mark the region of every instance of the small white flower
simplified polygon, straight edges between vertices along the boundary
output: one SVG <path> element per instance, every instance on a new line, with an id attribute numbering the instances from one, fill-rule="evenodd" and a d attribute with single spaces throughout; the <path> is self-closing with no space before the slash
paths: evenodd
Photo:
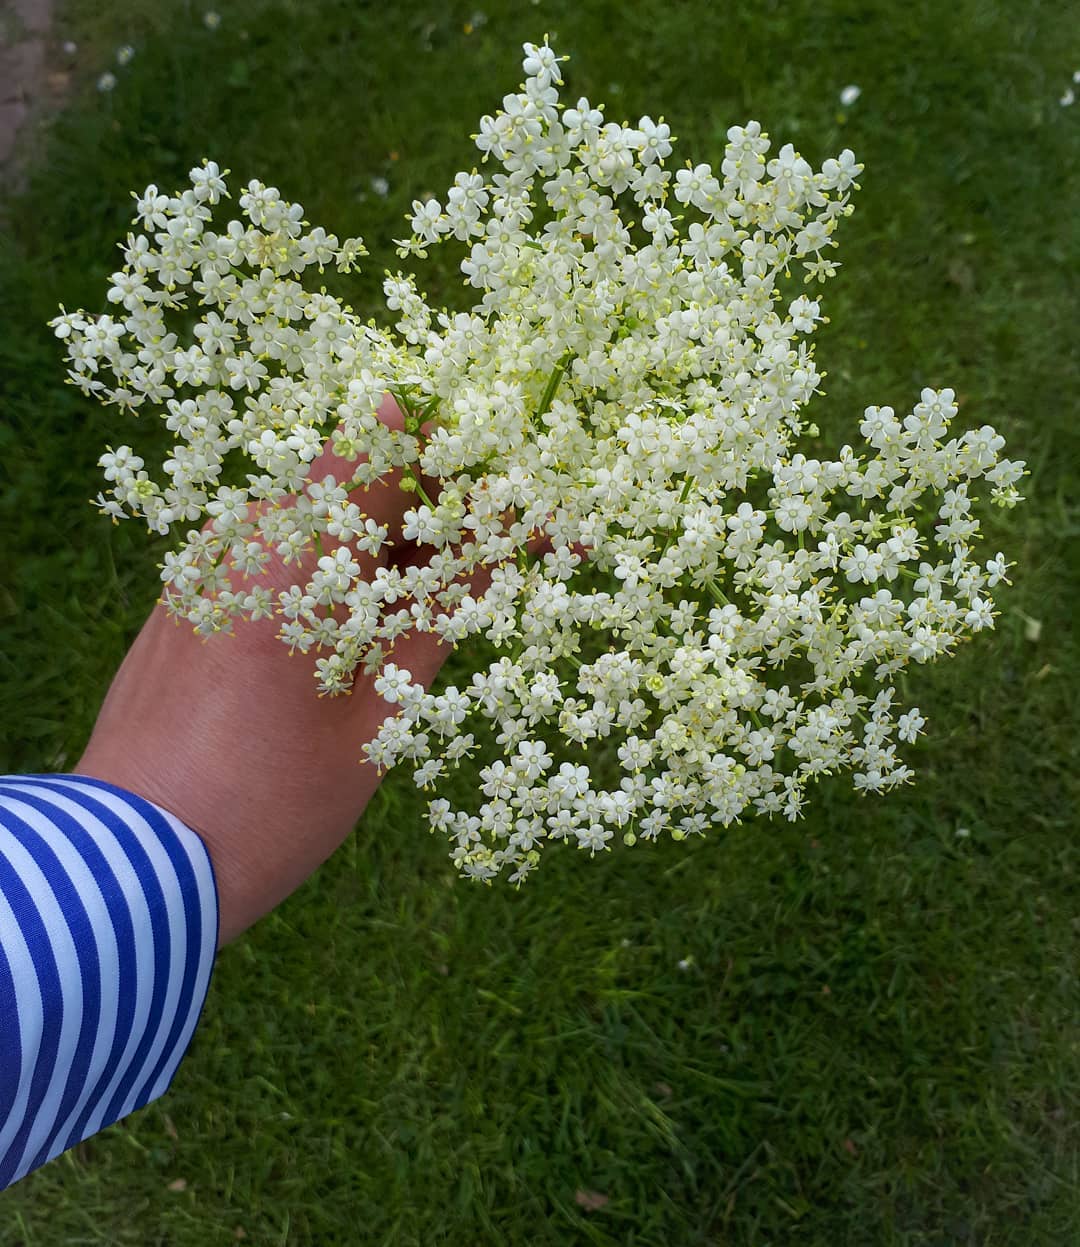
<path id="1" fill-rule="evenodd" d="M 972 630 L 977 631 L 994 627 L 993 619 L 992 604 L 976 596 L 971 602 L 970 608 L 966 614 L 964 621 Z"/>
<path id="2" fill-rule="evenodd" d="M 380 770 L 408 761 L 422 789 L 476 755 L 476 778 L 450 787 L 475 809 L 430 802 L 431 829 L 447 837 L 455 866 L 469 879 L 524 881 L 550 840 L 597 852 L 669 836 L 677 842 L 758 814 L 798 819 L 821 777 L 845 770 L 858 790 L 886 794 L 913 776 L 899 753 L 926 725 L 917 707 L 900 713 L 897 676 L 952 652 L 968 632 L 993 627 L 995 593 L 1012 564 L 979 548 L 982 501 L 1015 506 L 1024 463 L 1001 458 L 1004 440 L 988 425 L 951 437 L 955 392 L 925 388 L 910 415 L 865 405 L 854 444 L 830 451 L 805 409 L 822 382 L 805 338 L 827 319 L 818 296 L 785 294 L 787 277 L 824 282 L 862 167 L 848 148 L 815 169 L 787 142 L 775 147 L 758 122 L 729 127 L 721 165 L 668 160 L 675 143 L 664 120 L 615 125 L 588 98 L 560 101 L 560 60 L 546 41 L 524 46 L 525 86 L 479 123 L 476 146 L 492 169 L 460 171 L 444 196 L 415 200 L 402 259 L 454 240 L 471 305 L 457 311 L 430 304 L 413 272 L 384 277 L 385 317 L 366 321 L 323 286 L 324 268 L 352 269 L 368 250 L 307 223 L 303 207 L 256 179 L 229 198 L 228 172 L 205 160 L 174 193 L 151 185 L 135 197 L 135 220 L 104 290 L 108 314 L 63 311 L 51 322 L 79 390 L 130 413 L 159 411 L 173 440 L 164 461 L 123 445 L 100 456 L 106 487 L 94 504 L 113 520 L 139 515 L 153 533 L 187 532 L 161 567 L 164 603 L 203 635 L 232 629 L 235 618 L 275 618 L 282 643 L 313 658 L 317 692 L 347 694 L 361 671 L 387 703 L 387 716 L 362 751 Z M 485 657 L 466 686 L 432 693 L 391 659 L 424 631 L 450 645 L 482 637 Z M 399 528 L 421 557 L 386 562 L 392 528 L 364 510 L 366 489 L 379 502 L 405 491 Z M 229 575 L 258 573 L 271 551 L 289 572 L 275 592 L 237 589 Z M 379 413 L 388 390 L 405 416 L 405 429 L 389 428 Z M 316 466 L 332 424 L 333 476 Z M 590 767 L 591 743 L 619 768 Z"/>
<path id="3" fill-rule="evenodd" d="M 221 21 L 221 16 L 215 11 L 209 10 L 204 12 L 202 20 L 204 25 L 208 30 L 213 31 L 219 28 Z"/>
<path id="4" fill-rule="evenodd" d="M 117 80 L 114 74 L 110 71 L 106 71 L 100 75 L 97 81 L 97 89 L 101 92 L 111 92 L 117 84 Z"/>
<path id="5" fill-rule="evenodd" d="M 72 57 L 77 53 L 78 47 L 77 43 L 72 40 L 66 40 L 62 45 L 62 50 L 66 56 Z"/>
<path id="6" fill-rule="evenodd" d="M 116 61 L 119 66 L 123 67 L 130 63 L 135 54 L 135 50 L 133 46 L 129 44 L 125 44 L 120 46 L 117 50 L 116 55 Z"/>
<path id="7" fill-rule="evenodd" d="M 401 669 L 392 663 L 387 663 L 374 685 L 375 691 L 388 702 L 393 703 L 401 702 L 412 685 L 411 673 L 407 670 Z"/>
<path id="8" fill-rule="evenodd" d="M 854 104 L 859 98 L 861 94 L 861 88 L 857 85 L 853 84 L 849 84 L 842 89 L 839 96 L 840 102 L 843 107 L 847 108 Z"/>
<path id="9" fill-rule="evenodd" d="M 1061 96 L 1059 102 L 1061 106 L 1068 107 L 1074 105 L 1076 98 L 1076 94 L 1072 87 L 1068 87 Z"/>
<path id="10" fill-rule="evenodd" d="M 1002 552 L 998 552 L 994 557 L 986 562 L 985 566 L 988 573 L 988 586 L 992 588 L 1003 581 L 1008 585 L 1007 572 L 1010 566 Z"/>

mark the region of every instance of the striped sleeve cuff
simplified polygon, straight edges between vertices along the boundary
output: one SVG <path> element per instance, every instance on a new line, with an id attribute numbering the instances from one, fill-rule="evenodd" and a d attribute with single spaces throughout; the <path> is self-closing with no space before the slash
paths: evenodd
<path id="1" fill-rule="evenodd" d="M 165 1093 L 189 1045 L 207 995 L 218 938 L 218 901 L 211 861 L 201 838 L 168 812 L 127 791 L 95 779 L 71 775 L 0 776 L 0 1190 L 77 1143 Z"/>

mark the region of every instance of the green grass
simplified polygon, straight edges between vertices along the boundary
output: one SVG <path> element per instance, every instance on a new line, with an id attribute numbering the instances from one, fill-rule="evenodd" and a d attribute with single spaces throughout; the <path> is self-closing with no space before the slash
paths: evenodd
<path id="1" fill-rule="evenodd" d="M 995 423 L 1032 470 L 1024 507 L 991 523 L 991 541 L 1020 563 L 996 633 L 911 681 L 931 730 L 916 752 L 919 784 L 886 800 L 858 799 L 842 779 L 825 783 L 804 823 L 755 823 L 691 845 L 640 846 L 595 860 L 556 852 L 520 893 L 458 883 L 405 775 L 387 780 L 345 849 L 275 914 L 220 956 L 203 1021 L 170 1093 L 0 1196 L 0 1245 L 231 1243 L 336 1245 L 621 1244 L 654 1247 L 761 1244 L 1059 1247 L 1080 1241 L 1080 855 L 1077 844 L 1077 444 L 1080 112 L 1057 103 L 1080 59 L 1077 11 L 1041 0 L 699 3 L 494 3 L 467 35 L 474 4 L 220 3 L 221 29 L 205 31 L 199 7 L 69 2 L 57 29 L 80 41 L 77 88 L 67 111 L 31 143 L 29 189 L 8 207 L 0 270 L 0 770 L 62 769 L 75 763 L 109 680 L 154 599 L 160 549 L 131 526 L 111 527 L 90 509 L 103 443 L 154 436 L 91 406 L 64 384 L 59 352 L 43 324 L 57 304 L 97 306 L 135 186 L 175 186 L 202 155 L 276 184 L 330 230 L 365 234 L 374 258 L 353 299 L 372 309 L 408 202 L 474 162 L 467 135 L 518 81 L 518 45 L 549 30 L 572 59 L 567 92 L 604 100 L 617 118 L 664 114 L 681 140 L 676 155 L 715 160 L 727 126 L 753 117 L 815 162 L 849 144 L 866 165 L 855 216 L 846 224 L 817 358 L 829 375 L 817 415 L 839 442 L 868 402 L 910 406 L 922 385 L 954 385 L 966 423 Z M 122 41 L 138 51 L 107 98 L 92 83 Z M 456 297 L 445 261 L 425 282 L 432 297 Z M 836 97 L 848 81 L 864 94 L 843 116 Z M 608 1197 L 592 1211 L 577 1204 L 579 1190 Z M 374 176 L 390 180 L 389 200 L 371 192 Z M 1026 639 L 1025 616 L 1042 622 L 1038 641 Z"/>

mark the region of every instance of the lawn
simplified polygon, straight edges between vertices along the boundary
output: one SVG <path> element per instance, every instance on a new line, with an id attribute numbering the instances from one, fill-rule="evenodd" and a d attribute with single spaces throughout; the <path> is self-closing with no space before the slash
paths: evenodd
<path id="1" fill-rule="evenodd" d="M 963 428 L 993 423 L 1030 467 L 1022 508 L 992 516 L 987 539 L 1019 563 L 995 632 L 909 679 L 930 731 L 912 752 L 919 782 L 886 799 L 858 797 L 844 778 L 824 781 L 804 822 L 755 822 L 687 844 L 641 845 L 595 858 L 555 850 L 520 892 L 459 882 L 406 774 L 387 779 L 346 847 L 277 912 L 220 955 L 203 1019 L 170 1093 L 0 1195 L 2 1247 L 81 1244 L 484 1245 L 1059 1247 L 1080 1241 L 1080 846 L 1077 839 L 1077 587 L 1080 354 L 1080 109 L 1059 102 L 1080 62 L 1080 14 L 1044 0 L 679 2 L 474 1 L 383 6 L 356 0 L 220 1 L 218 29 L 205 26 L 202 5 L 68 0 L 55 32 L 78 43 L 68 108 L 23 144 L 28 186 L 5 205 L 0 279 L 0 772 L 62 770 L 75 764 L 112 675 L 155 598 L 162 544 L 93 512 L 102 447 L 155 433 L 94 406 L 69 387 L 47 321 L 58 305 L 97 307 L 132 208 L 128 191 L 152 181 L 171 190 L 203 156 L 277 185 L 330 231 L 363 234 L 373 255 L 350 289 L 354 306 L 372 312 L 411 198 L 442 189 L 477 156 L 467 136 L 519 81 L 519 45 L 546 32 L 572 58 L 565 95 L 603 101 L 615 119 L 665 115 L 683 158 L 719 160 L 727 127 L 752 117 L 815 163 L 849 145 L 866 166 L 825 301 L 817 359 L 829 374 L 815 418 L 839 446 L 870 402 L 908 410 L 923 385 L 955 387 Z M 458 298 L 449 249 L 425 276 L 432 298 Z M 109 94 L 94 85 L 111 64 L 119 81 Z M 863 89 L 853 106 L 838 103 L 845 84 Z M 136 48 L 130 65 L 114 65 L 120 43 Z"/>

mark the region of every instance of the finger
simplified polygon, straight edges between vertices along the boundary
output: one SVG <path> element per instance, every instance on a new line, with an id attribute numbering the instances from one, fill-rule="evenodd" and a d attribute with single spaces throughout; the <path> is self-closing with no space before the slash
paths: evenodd
<path id="1" fill-rule="evenodd" d="M 287 512 L 299 506 L 301 499 L 313 504 L 319 503 L 321 492 L 316 486 L 351 485 L 368 456 L 362 454 L 352 461 L 336 453 L 332 436 L 306 470 L 307 479 L 301 495 L 288 495 L 275 501 L 259 500 L 249 506 L 248 520 L 257 526 L 249 539 L 269 555 L 261 571 L 254 575 L 242 574 L 232 558 L 229 566 L 240 579 L 233 587 L 249 593 L 257 584 L 281 591 L 297 583 L 307 583 L 318 568 L 319 560 L 345 548 L 356 565 L 356 578 L 370 582 L 379 567 L 387 565 L 394 542 L 400 542 L 403 516 L 415 503 L 416 495 L 401 488 L 404 472 L 399 468 L 392 469 L 370 483 L 354 485 L 347 494 L 347 503 L 356 508 L 353 517 L 355 528 L 360 532 L 368 519 L 385 529 L 384 541 L 377 553 L 362 548 L 360 536 L 316 532 L 315 538 L 300 555 L 287 563 L 279 548 L 282 542 L 274 539 L 266 516 L 272 512 Z M 400 431 L 405 427 L 405 417 L 391 395 L 386 394 L 376 413 L 386 427 Z M 340 624 L 348 614 L 340 602 L 332 612 Z"/>
<path id="2" fill-rule="evenodd" d="M 348 501 L 356 506 L 365 517 L 370 517 L 388 530 L 387 541 L 391 549 L 404 545 L 403 530 L 404 514 L 420 505 L 424 495 L 435 503 L 441 494 L 442 483 L 439 479 L 420 474 L 417 469 L 392 468 L 368 484 L 350 485 L 356 478 L 358 465 L 368 462 L 366 454 L 355 460 L 347 460 L 334 452 L 332 437 L 326 443 L 320 455 L 311 464 L 309 476 L 312 483 L 323 483 L 332 475 L 336 484 L 349 486 Z M 387 427 L 402 433 L 406 426 L 405 416 L 391 394 L 386 393 L 376 414 Z M 324 552 L 331 553 L 342 544 L 351 545 L 326 534 L 322 540 Z M 430 421 L 421 426 L 421 435 L 429 434 L 435 425 Z M 423 493 L 422 497 L 413 486 L 418 476 Z"/>
<path id="3" fill-rule="evenodd" d="M 409 670 L 414 681 L 429 687 L 454 648 L 453 642 L 445 640 L 439 632 L 421 630 L 415 625 L 395 640 L 385 659 Z M 484 564 L 460 573 L 450 581 L 449 585 L 465 585 L 471 598 L 481 599 L 491 587 L 496 569 L 512 564 L 517 557 L 516 553 L 494 563 Z M 431 558 L 431 548 L 412 543 L 408 549 L 394 552 L 391 565 L 402 571 L 411 566 L 422 566 Z M 538 558 L 551 549 L 551 540 L 544 530 L 536 530 L 523 546 L 532 560 Z M 394 604 L 393 611 L 412 610 L 416 600 L 410 597 Z M 452 614 L 456 607 L 447 608 L 434 602 L 434 614 Z M 515 515 L 511 508 L 503 517 L 508 527 Z M 460 556 L 461 546 L 455 545 L 451 547 L 455 556 Z"/>

